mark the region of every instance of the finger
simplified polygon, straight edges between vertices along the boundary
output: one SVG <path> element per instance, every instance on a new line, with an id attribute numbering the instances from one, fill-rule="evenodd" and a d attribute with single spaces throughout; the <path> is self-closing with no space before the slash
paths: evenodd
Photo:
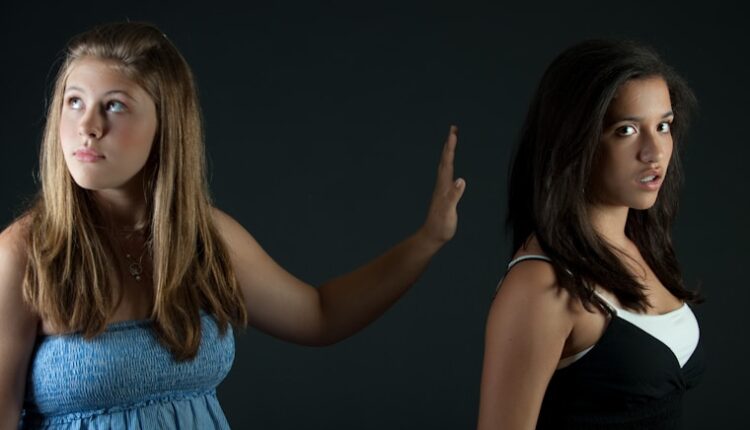
<path id="1" fill-rule="evenodd" d="M 455 155 L 455 150 L 457 143 L 457 126 L 451 125 L 448 136 L 443 147 L 441 158 L 438 169 L 438 185 L 444 189 L 450 186 L 453 181 L 454 170 L 453 166 Z"/>
<path id="2" fill-rule="evenodd" d="M 455 207 L 457 205 L 465 191 L 466 187 L 466 182 L 463 178 L 459 178 L 452 182 L 452 186 L 449 195 L 449 199 L 451 206 Z"/>
<path id="3" fill-rule="evenodd" d="M 449 133 L 444 144 L 443 149 L 441 156 L 441 164 L 448 166 L 452 166 L 454 158 L 455 150 L 457 143 L 457 127 L 454 125 L 450 125 Z"/>

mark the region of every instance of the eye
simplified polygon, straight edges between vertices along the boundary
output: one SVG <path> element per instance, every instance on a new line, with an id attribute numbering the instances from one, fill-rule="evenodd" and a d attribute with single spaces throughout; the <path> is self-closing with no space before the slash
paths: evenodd
<path id="1" fill-rule="evenodd" d="M 67 102 L 67 104 L 71 109 L 75 110 L 79 110 L 83 107 L 83 103 L 81 99 L 77 97 L 70 97 Z"/>
<path id="2" fill-rule="evenodd" d="M 635 127 L 631 125 L 626 125 L 616 129 L 615 132 L 620 136 L 630 136 L 636 133 L 636 131 L 637 131 Z"/>
<path id="3" fill-rule="evenodd" d="M 657 131 L 661 133 L 670 133 L 671 131 L 671 123 L 669 122 L 661 122 L 657 127 Z"/>
<path id="4" fill-rule="evenodd" d="M 106 110 L 110 112 L 118 113 L 126 111 L 126 107 L 122 102 L 115 100 L 107 102 L 106 106 Z"/>

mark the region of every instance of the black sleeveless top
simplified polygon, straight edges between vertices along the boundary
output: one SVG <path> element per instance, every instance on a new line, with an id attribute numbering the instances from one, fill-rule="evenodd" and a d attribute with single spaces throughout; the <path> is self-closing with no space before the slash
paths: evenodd
<path id="1" fill-rule="evenodd" d="M 677 358 L 669 347 L 642 329 L 620 317 L 616 313 L 605 306 L 612 316 L 604 333 L 593 348 L 575 362 L 554 372 L 545 393 L 537 424 L 539 430 L 553 429 L 557 430 L 572 429 L 580 430 L 599 429 L 603 430 L 638 429 L 661 430 L 682 429 L 682 398 L 684 393 L 698 383 L 705 368 L 705 357 L 700 337 L 696 348 L 682 368 Z"/>

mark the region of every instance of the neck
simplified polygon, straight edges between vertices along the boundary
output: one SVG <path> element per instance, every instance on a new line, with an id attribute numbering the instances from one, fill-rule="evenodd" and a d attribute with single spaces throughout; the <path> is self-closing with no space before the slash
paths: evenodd
<path id="1" fill-rule="evenodd" d="M 144 194 L 141 175 L 139 174 L 134 178 L 122 187 L 118 188 L 94 191 L 94 199 L 103 215 L 108 226 L 117 231 L 133 231 L 144 225 L 148 215 L 146 212 L 146 197 Z"/>
<path id="2" fill-rule="evenodd" d="M 622 206 L 617 207 L 600 204 L 593 204 L 589 206 L 589 218 L 595 231 L 604 239 L 613 246 L 623 249 L 630 243 L 630 239 L 625 235 L 625 229 L 629 208 Z"/>

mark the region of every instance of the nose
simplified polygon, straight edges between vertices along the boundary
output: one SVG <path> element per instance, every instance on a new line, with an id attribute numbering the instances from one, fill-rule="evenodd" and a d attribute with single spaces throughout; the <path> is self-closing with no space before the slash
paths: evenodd
<path id="1" fill-rule="evenodd" d="M 102 114 L 96 109 L 88 109 L 81 118 L 79 124 L 79 135 L 91 139 L 99 139 L 102 137 L 104 130 L 105 122 Z"/>
<path id="2" fill-rule="evenodd" d="M 642 133 L 641 146 L 639 154 L 639 160 L 648 164 L 655 164 L 661 162 L 665 156 L 666 153 L 665 146 L 669 142 L 665 142 L 665 138 L 670 140 L 671 136 L 660 135 L 655 132 L 649 132 L 645 133 Z"/>

